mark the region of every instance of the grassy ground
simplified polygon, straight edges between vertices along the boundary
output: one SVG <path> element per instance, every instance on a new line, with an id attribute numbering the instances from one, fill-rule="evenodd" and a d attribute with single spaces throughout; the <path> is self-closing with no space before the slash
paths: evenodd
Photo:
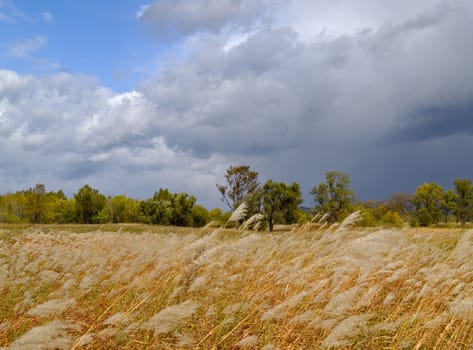
<path id="1" fill-rule="evenodd" d="M 184 229 L 137 225 L 67 226 L 7 226 L 0 226 L 0 347 L 15 349 L 349 349 L 471 349 L 473 344 L 473 231 L 441 229 L 407 229 L 403 230 L 340 228 L 294 228 L 291 232 L 257 233 L 215 229 Z"/>

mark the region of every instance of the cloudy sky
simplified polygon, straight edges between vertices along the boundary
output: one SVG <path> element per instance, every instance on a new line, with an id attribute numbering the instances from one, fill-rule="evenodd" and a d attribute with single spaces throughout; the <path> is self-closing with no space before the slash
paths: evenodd
<path id="1" fill-rule="evenodd" d="M 138 198 L 148 198 L 160 187 L 196 195 L 199 202 L 209 207 L 221 206 L 215 184 L 224 182 L 225 169 L 231 164 L 247 164 L 260 173 L 260 179 L 301 183 L 308 205 L 312 205 L 308 191 L 323 180 L 327 170 L 347 171 L 359 199 L 383 199 L 393 192 L 413 191 L 420 183 L 434 181 L 450 188 L 454 178 L 473 178 L 473 46 L 473 1 L 465 0 L 157 0 L 153 2 L 125 0 L 107 1 L 56 1 L 0 0 L 0 193 L 24 189 L 43 182 L 49 190 L 63 189 L 70 196 L 86 183 L 109 195 L 124 194 Z"/>

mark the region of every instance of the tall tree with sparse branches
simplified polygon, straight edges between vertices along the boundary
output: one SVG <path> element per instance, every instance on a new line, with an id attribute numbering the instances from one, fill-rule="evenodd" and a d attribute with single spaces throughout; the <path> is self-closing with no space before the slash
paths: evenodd
<path id="1" fill-rule="evenodd" d="M 222 201 L 233 211 L 241 204 L 245 201 L 248 196 L 256 192 L 259 188 L 258 177 L 258 172 L 250 170 L 250 166 L 244 165 L 237 165 L 228 167 L 225 177 L 228 185 L 216 185 L 219 192 L 220 192 Z"/>

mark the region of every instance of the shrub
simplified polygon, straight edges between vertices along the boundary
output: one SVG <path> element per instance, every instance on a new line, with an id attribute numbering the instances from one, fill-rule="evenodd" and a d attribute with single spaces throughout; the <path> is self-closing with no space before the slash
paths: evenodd
<path id="1" fill-rule="evenodd" d="M 404 225 L 404 223 L 399 214 L 400 213 L 390 210 L 382 217 L 381 222 L 384 225 L 392 226 L 400 228 Z"/>

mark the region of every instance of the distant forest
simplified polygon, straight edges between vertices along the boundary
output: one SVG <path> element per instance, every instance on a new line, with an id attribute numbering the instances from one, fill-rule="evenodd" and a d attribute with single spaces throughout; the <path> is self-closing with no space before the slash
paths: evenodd
<path id="1" fill-rule="evenodd" d="M 186 193 L 174 193 L 162 188 L 149 199 L 139 200 L 122 195 L 106 196 L 88 185 L 84 185 L 70 199 L 61 191 L 47 191 L 44 184 L 38 184 L 33 188 L 0 195 L 0 223 L 60 224 L 142 223 L 147 224 L 200 227 L 210 224 L 218 226 L 230 225 L 238 227 L 244 223 L 259 223 L 256 228 L 273 230 L 275 224 L 301 224 L 318 220 L 322 217 L 330 223 L 339 222 L 358 209 L 362 215 L 358 225 L 365 226 L 427 226 L 438 225 L 463 226 L 473 219 L 473 186 L 470 179 L 458 179 L 454 181 L 452 189 L 446 189 L 435 183 L 426 183 L 419 185 L 414 193 L 394 193 L 388 199 L 380 201 L 371 200 L 363 202 L 356 200 L 355 192 L 351 189 L 349 175 L 339 171 L 330 171 L 326 173 L 325 182 L 316 185 L 311 191 L 315 205 L 310 209 L 301 207 L 303 200 L 299 184 L 294 182 L 290 184 L 269 180 L 261 185 L 258 180 L 258 172 L 252 170 L 246 165 L 234 165 L 227 169 L 224 185 L 216 184 L 216 190 L 220 193 L 222 201 L 227 205 L 229 211 L 222 211 L 219 207 L 210 210 L 198 204 L 195 197 Z"/>

